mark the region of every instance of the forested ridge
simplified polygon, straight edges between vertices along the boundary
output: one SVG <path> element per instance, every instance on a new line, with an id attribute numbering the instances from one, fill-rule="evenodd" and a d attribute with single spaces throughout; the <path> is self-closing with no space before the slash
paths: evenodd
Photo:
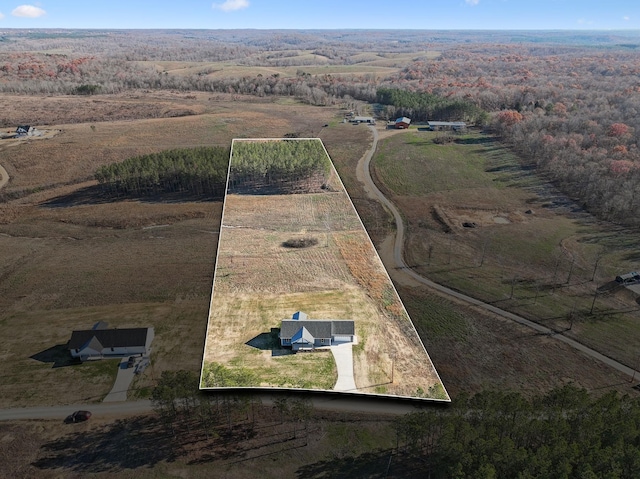
<path id="1" fill-rule="evenodd" d="M 487 123 L 528 162 L 591 212 L 604 219 L 627 225 L 640 225 L 640 153 L 637 146 L 640 139 L 640 37 L 632 32 L 587 33 L 555 32 L 354 32 L 284 31 L 262 32 L 195 32 L 177 31 L 102 31 L 17 31 L 4 34 L 0 49 L 0 92 L 31 94 L 105 94 L 137 89 L 218 92 L 259 96 L 290 96 L 315 105 L 337 104 L 358 109 L 359 102 L 380 103 L 379 113 L 385 120 L 404 115 L 419 120 L 466 120 L 478 124 Z M 212 63 L 222 61 L 273 69 L 298 66 L 297 74 L 263 73 L 215 75 L 219 67 Z M 366 64 L 394 65 L 396 70 L 386 73 L 313 73 L 316 66 Z M 203 62 L 202 67 L 175 76 L 155 62 Z M 393 57 L 413 51 L 413 57 Z M 69 53 L 48 53 L 55 50 Z"/>
<path id="2" fill-rule="evenodd" d="M 103 166 L 95 173 L 95 177 L 102 186 L 105 193 L 117 196 L 145 196 L 166 193 L 186 192 L 188 195 L 221 198 L 224 194 L 228 169 L 229 149 L 221 147 L 198 147 L 200 148 L 167 150 L 162 152 L 130 158 L 122 162 Z"/>

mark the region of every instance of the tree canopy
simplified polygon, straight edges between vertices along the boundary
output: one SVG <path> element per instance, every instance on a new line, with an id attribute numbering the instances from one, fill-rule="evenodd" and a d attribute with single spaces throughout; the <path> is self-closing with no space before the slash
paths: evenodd
<path id="1" fill-rule="evenodd" d="M 130 158 L 122 162 L 104 166 L 95 173 L 95 177 L 103 187 L 104 191 L 109 194 L 142 196 L 169 193 L 184 192 L 190 195 L 219 197 L 223 197 L 228 169 L 229 149 L 221 147 L 200 147 L 189 149 L 174 149 L 152 154 Z"/>

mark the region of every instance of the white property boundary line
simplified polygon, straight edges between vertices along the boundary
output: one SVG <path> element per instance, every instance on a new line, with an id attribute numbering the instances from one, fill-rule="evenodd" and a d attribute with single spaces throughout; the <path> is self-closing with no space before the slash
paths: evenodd
<path id="1" fill-rule="evenodd" d="M 213 280 L 209 311 L 207 318 L 207 326 L 205 340 L 203 348 L 203 355 L 199 385 L 199 389 L 204 391 L 223 390 L 244 390 L 265 392 L 270 391 L 287 391 L 319 393 L 333 393 L 342 395 L 407 400 L 414 400 L 439 403 L 450 403 L 451 399 L 410 317 L 387 270 L 384 265 L 360 217 L 324 144 L 320 138 L 243 138 L 241 139 L 232 139 L 232 144 L 230 149 L 229 164 L 227 175 L 218 243 L 216 254 L 216 265 L 214 269 Z M 378 262 L 394 292 L 410 325 L 428 360 L 430 365 L 447 396 L 447 399 L 426 398 L 414 396 L 406 396 L 372 393 L 358 391 L 354 393 L 320 389 L 287 388 L 277 387 L 202 387 L 202 378 L 205 361 L 205 352 L 209 333 L 210 319 L 213 303 L 213 297 L 223 228 L 231 165 L 231 159 L 233 155 L 235 141 L 242 142 L 311 141 L 319 142 L 331 165 L 332 170 L 339 182 L 366 236 Z"/>

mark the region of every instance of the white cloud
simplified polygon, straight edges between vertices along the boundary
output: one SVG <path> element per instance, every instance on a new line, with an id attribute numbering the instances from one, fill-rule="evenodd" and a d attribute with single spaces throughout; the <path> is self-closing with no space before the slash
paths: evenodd
<path id="1" fill-rule="evenodd" d="M 480 0 L 465 0 L 465 4 L 466 3 L 469 5 L 474 6 L 479 4 Z"/>
<path id="2" fill-rule="evenodd" d="M 629 21 L 630 19 L 630 17 L 628 16 L 624 16 L 623 19 L 625 21 Z"/>
<path id="3" fill-rule="evenodd" d="M 244 9 L 249 7 L 249 0 L 226 0 L 225 2 L 220 4 L 214 3 L 212 6 L 212 8 L 221 10 L 226 12 Z"/>
<path id="4" fill-rule="evenodd" d="M 4 13 L 3 15 L 0 11 L 0 20 L 4 18 Z"/>
<path id="5" fill-rule="evenodd" d="M 31 5 L 22 5 L 17 7 L 12 11 L 12 15 L 18 17 L 37 18 L 46 15 L 46 11 L 38 7 Z"/>

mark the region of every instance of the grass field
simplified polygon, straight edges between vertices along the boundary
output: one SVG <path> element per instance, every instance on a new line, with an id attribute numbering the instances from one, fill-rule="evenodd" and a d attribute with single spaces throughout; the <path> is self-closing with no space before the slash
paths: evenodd
<path id="1" fill-rule="evenodd" d="M 9 171 L 10 182 L 0 195 L 6 195 L 0 206 L 0 335 L 3 339 L 0 407 L 74 403 L 100 400 L 111 388 L 117 365 L 108 362 L 56 367 L 67 354 L 64 347 L 74 329 L 87 329 L 98 321 L 107 321 L 111 327 L 155 327 L 151 367 L 132 384 L 131 397 L 146 397 L 163 369 L 200 371 L 222 203 L 183 197 L 118 200 L 102 198 L 91 189 L 95 182 L 87 181 L 98 166 L 143 153 L 181 146 L 218 145 L 229 146 L 232 137 L 248 134 L 283 135 L 291 131 L 310 135 L 337 114 L 335 109 L 249 100 L 242 105 L 225 95 L 196 95 L 195 100 L 176 93 L 140 94 L 88 97 L 47 97 L 39 108 L 31 97 L 0 96 L 8 116 L 20 111 L 35 115 L 20 120 L 49 130 L 62 130 L 51 138 L 0 142 L 0 163 Z M 180 109 L 188 107 L 198 114 L 176 118 L 152 118 L 160 109 Z M 59 115 L 67 120 L 67 124 L 54 124 Z M 114 121 L 92 121 L 93 117 Z"/>
<path id="2" fill-rule="evenodd" d="M 334 191 L 324 193 L 277 195 L 250 195 L 228 194 L 226 198 L 205 353 L 205 363 L 216 363 L 236 370 L 240 368 L 254 374 L 253 387 L 303 387 L 297 378 L 304 377 L 306 389 L 332 389 L 336 375 L 326 376 L 323 353 L 311 354 L 318 357 L 315 366 L 305 353 L 290 354 L 276 344 L 262 348 L 252 347 L 253 338 L 263 337 L 296 311 L 303 311 L 313 319 L 351 319 L 355 321 L 358 344 L 354 348 L 354 376 L 358 391 L 403 396 L 429 396 L 428 390 L 439 390 L 433 397 L 446 398 L 436 373 L 344 191 L 337 182 Z M 312 248 L 295 249 L 282 247 L 288 239 L 313 237 L 318 242 Z M 204 387 L 211 386 L 204 376 Z"/>
<path id="3" fill-rule="evenodd" d="M 577 338 L 604 353 L 633 367 L 640 346 L 640 329 L 634 326 L 639 316 L 638 305 L 630 294 L 620 291 L 594 298 L 596 288 L 612 281 L 618 273 L 635 268 L 635 262 L 621 260 L 638 242 L 630 232 L 620 232 L 616 241 L 598 242 L 598 238 L 612 226 L 597 222 L 558 194 L 530 170 L 522 167 L 515 156 L 491 138 L 478 133 L 461 134 L 454 143 L 439 145 L 432 141 L 439 133 L 410 130 L 405 134 L 397 135 L 383 141 L 374 160 L 376 178 L 401 208 L 408 222 L 407 261 L 426 276 L 448 286 L 538 321 L 559 331 Z"/>

